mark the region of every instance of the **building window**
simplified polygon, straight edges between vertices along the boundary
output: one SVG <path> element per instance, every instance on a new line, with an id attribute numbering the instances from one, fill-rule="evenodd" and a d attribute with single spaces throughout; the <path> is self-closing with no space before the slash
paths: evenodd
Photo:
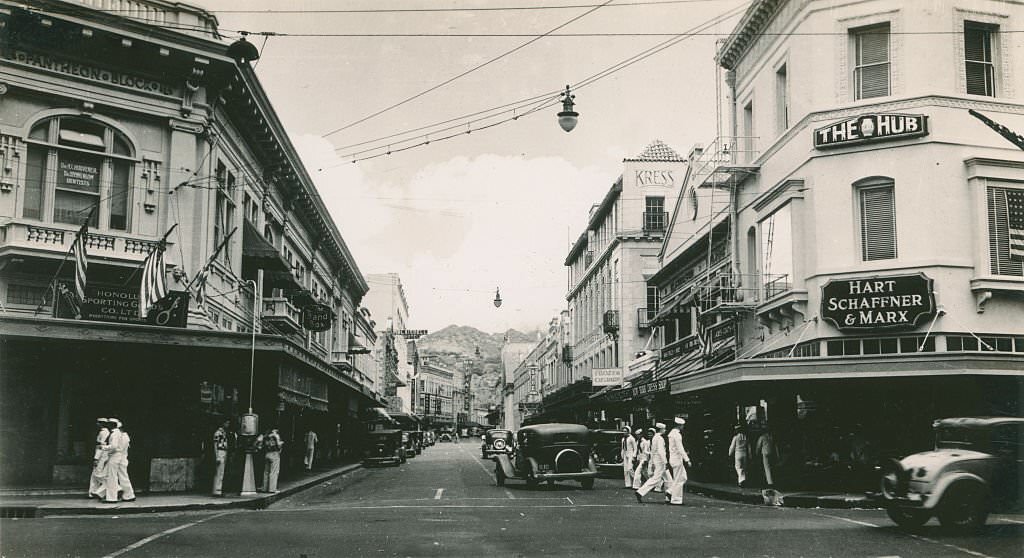
<path id="1" fill-rule="evenodd" d="M 665 198 L 662 196 L 647 196 L 645 200 L 644 225 L 643 231 L 664 231 L 667 225 L 667 214 L 665 211 Z"/>
<path id="2" fill-rule="evenodd" d="M 990 258 L 990 272 L 995 275 L 1024 276 L 1024 189 L 989 187 L 987 191 L 987 199 Z"/>
<path id="3" fill-rule="evenodd" d="M 223 161 L 218 161 L 216 169 L 216 178 L 217 188 L 214 221 L 214 232 L 215 246 L 219 246 L 231 232 L 234 222 L 235 203 L 234 199 L 236 182 L 233 173 L 227 171 Z M 230 265 L 230 250 L 224 247 L 218 255 L 218 260 Z"/>
<path id="4" fill-rule="evenodd" d="M 993 52 L 993 46 L 998 28 L 997 26 L 964 21 L 964 48 L 966 71 L 966 92 L 970 94 L 990 96 L 995 96 L 995 68 Z"/>
<path id="5" fill-rule="evenodd" d="M 133 148 L 123 134 L 94 120 L 73 116 L 60 116 L 43 120 L 33 126 L 27 139 L 27 167 L 22 212 L 24 218 L 79 225 L 91 214 L 90 227 L 103 227 L 113 230 L 127 230 L 131 194 L 130 181 L 134 169 Z"/>
<path id="6" fill-rule="evenodd" d="M 659 295 L 658 288 L 654 286 L 647 286 L 646 307 L 648 320 L 652 319 L 659 309 Z"/>
<path id="7" fill-rule="evenodd" d="M 787 203 L 759 223 L 761 244 L 761 260 L 763 267 L 762 283 L 764 290 L 764 301 L 790 290 L 793 280 L 793 242 L 791 205 Z"/>
<path id="8" fill-rule="evenodd" d="M 752 99 L 743 108 L 743 113 L 742 117 L 743 129 L 742 147 L 743 153 L 742 162 L 752 162 L 755 158 L 754 152 L 755 148 L 754 113 L 754 107 Z"/>
<path id="9" fill-rule="evenodd" d="M 861 185 L 855 185 L 858 199 L 861 249 L 863 261 L 893 259 L 897 257 L 897 241 L 894 196 L 894 186 L 889 180 L 871 182 Z"/>
<path id="10" fill-rule="evenodd" d="M 885 24 L 856 29 L 851 31 L 855 57 L 854 82 L 855 100 L 886 96 L 890 95 L 890 49 L 889 44 L 890 24 Z"/>
<path id="11" fill-rule="evenodd" d="M 26 285 L 14 283 L 9 283 L 7 288 L 6 299 L 6 304 L 21 305 L 36 305 L 45 298 L 46 288 L 42 286 L 32 285 Z"/>
<path id="12" fill-rule="evenodd" d="M 779 134 L 785 133 L 789 126 L 789 105 L 788 82 L 788 76 L 787 65 L 783 63 L 776 71 L 776 92 L 777 114 L 777 125 Z"/>

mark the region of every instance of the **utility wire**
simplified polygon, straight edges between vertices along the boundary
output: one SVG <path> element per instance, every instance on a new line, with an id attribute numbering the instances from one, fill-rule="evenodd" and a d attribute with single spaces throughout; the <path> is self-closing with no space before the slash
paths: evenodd
<path id="1" fill-rule="evenodd" d="M 556 31 L 567 26 L 612 2 L 614 0 L 608 0 L 601 5 L 594 7 L 579 15 L 574 17 L 550 30 L 520 45 L 440 83 L 405 99 L 341 127 L 325 133 L 322 137 L 327 137 L 352 127 L 394 109 L 470 74 L 514 53 L 538 41 Z"/>
<path id="2" fill-rule="evenodd" d="M 302 9 L 234 10 L 230 9 L 220 10 L 203 10 L 208 13 L 219 14 L 235 13 L 242 14 L 386 14 L 399 13 L 438 13 L 471 12 L 518 11 L 535 11 L 600 7 L 602 4 L 567 4 L 565 5 L 508 6 L 478 7 L 426 8 L 382 8 L 360 9 Z M 649 0 L 614 5 L 614 7 L 630 7 L 719 2 L 723 0 Z M 104 9 L 103 12 L 114 13 L 129 12 L 135 10 L 123 9 Z"/>

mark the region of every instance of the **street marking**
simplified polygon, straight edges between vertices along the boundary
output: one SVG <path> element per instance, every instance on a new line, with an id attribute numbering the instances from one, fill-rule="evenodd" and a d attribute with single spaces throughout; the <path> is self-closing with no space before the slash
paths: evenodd
<path id="1" fill-rule="evenodd" d="M 434 498 L 436 500 L 440 500 L 444 491 L 444 489 L 442 488 L 438 488 L 435 493 Z"/>
<path id="2" fill-rule="evenodd" d="M 507 488 L 505 488 L 504 491 L 508 499 L 516 499 L 516 498 L 511 491 Z"/>
<path id="3" fill-rule="evenodd" d="M 566 496 L 565 499 L 571 504 L 569 505 L 574 505 L 574 503 L 572 499 L 570 497 Z"/>
<path id="4" fill-rule="evenodd" d="M 1016 524 L 1024 525 L 1024 521 L 1022 521 L 1006 518 L 996 518 L 998 521 L 1011 523 Z"/>
<path id="5" fill-rule="evenodd" d="M 114 558 L 121 555 L 136 549 L 155 540 L 174 533 L 219 517 L 237 512 L 233 511 L 228 511 L 204 518 L 204 519 L 174 527 L 161 532 L 142 539 L 123 548 L 105 556 L 102 558 Z"/>
<path id="6" fill-rule="evenodd" d="M 995 558 L 986 554 L 945 542 L 940 541 L 923 536 L 901 531 L 902 534 L 918 540 L 942 546 L 965 553 L 969 555 L 981 558 Z M 875 528 L 882 528 L 882 526 L 870 523 L 822 513 L 813 514 L 864 526 Z"/>

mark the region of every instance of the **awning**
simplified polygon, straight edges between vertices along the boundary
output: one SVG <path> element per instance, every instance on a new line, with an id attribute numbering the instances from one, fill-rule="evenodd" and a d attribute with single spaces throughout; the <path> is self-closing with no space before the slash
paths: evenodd
<path id="1" fill-rule="evenodd" d="M 264 238 L 250 222 L 246 220 L 243 227 L 243 276 L 255 275 L 255 269 L 262 269 L 266 271 L 290 271 L 290 267 L 280 254 L 277 249 Z"/>
<path id="2" fill-rule="evenodd" d="M 264 275 L 264 285 L 273 288 L 283 289 L 287 291 L 301 289 L 301 285 L 299 285 L 294 276 L 290 271 L 266 271 Z"/>

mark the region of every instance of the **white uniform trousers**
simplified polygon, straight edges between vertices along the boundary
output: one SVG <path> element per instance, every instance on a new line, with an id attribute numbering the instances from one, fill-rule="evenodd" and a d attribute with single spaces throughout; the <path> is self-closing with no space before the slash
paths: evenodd
<path id="1" fill-rule="evenodd" d="M 268 451 L 265 455 L 265 461 L 263 486 L 267 492 L 277 492 L 278 477 L 280 470 L 280 451 Z"/>
<path id="2" fill-rule="evenodd" d="M 667 487 L 667 496 L 670 496 L 670 504 L 682 504 L 683 489 L 684 485 L 688 478 L 687 472 L 681 460 L 679 463 L 672 464 L 672 472 L 669 479 Z"/>
<path id="3" fill-rule="evenodd" d="M 627 458 L 623 460 L 624 486 L 628 488 L 633 486 L 633 460 Z"/>
<path id="4" fill-rule="evenodd" d="M 212 495 L 219 496 L 223 494 L 223 482 L 227 459 L 227 450 L 217 449 L 215 452 L 215 456 L 216 468 L 214 474 L 213 480 Z"/>
<path id="5" fill-rule="evenodd" d="M 105 498 L 105 488 L 106 478 L 108 474 L 108 456 L 104 451 L 97 460 L 96 464 L 93 468 L 90 478 L 89 495 L 90 497 L 95 495 L 98 498 Z"/>
<path id="6" fill-rule="evenodd" d="M 635 490 L 640 488 L 645 481 L 644 477 L 644 473 L 647 469 L 647 465 L 648 465 L 646 461 L 640 461 L 633 472 L 632 479 L 632 488 Z"/>
<path id="7" fill-rule="evenodd" d="M 126 501 L 130 501 L 136 498 L 127 470 L 128 463 L 124 454 L 118 454 L 114 453 L 110 458 L 107 465 L 107 476 L 105 481 L 106 495 L 105 500 L 108 502 L 118 502 L 118 492 L 121 492 L 121 498 Z"/>
<path id="8" fill-rule="evenodd" d="M 654 462 L 652 465 L 652 473 L 650 477 L 637 491 L 641 496 L 645 496 L 649 492 L 657 487 L 661 486 L 664 481 L 664 477 L 667 473 L 664 463 L 658 462 Z"/>

